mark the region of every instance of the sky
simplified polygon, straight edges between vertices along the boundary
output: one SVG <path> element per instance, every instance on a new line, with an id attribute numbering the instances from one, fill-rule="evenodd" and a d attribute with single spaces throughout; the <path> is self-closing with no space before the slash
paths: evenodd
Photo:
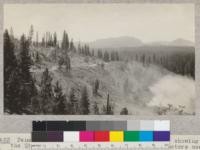
<path id="1" fill-rule="evenodd" d="M 29 31 L 31 24 L 34 26 L 34 31 L 38 31 L 40 40 L 45 31 L 58 32 L 58 38 L 61 39 L 64 30 L 66 30 L 70 38 L 72 38 L 76 41 L 88 42 L 111 37 L 129 36 L 138 38 L 144 42 L 165 41 L 171 41 L 180 38 L 186 39 L 194 42 L 195 25 L 194 16 L 194 4 L 127 4 L 121 3 L 123 4 L 4 4 L 4 29 L 8 29 L 12 26 L 15 36 L 19 37 L 20 35 Z"/>

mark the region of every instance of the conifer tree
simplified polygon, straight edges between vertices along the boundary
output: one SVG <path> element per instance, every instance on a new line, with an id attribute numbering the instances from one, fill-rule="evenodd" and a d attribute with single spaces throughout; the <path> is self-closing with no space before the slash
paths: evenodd
<path id="1" fill-rule="evenodd" d="M 8 82 L 9 76 L 13 70 L 17 67 L 17 61 L 16 57 L 14 53 L 14 45 L 11 40 L 9 35 L 8 30 L 5 30 L 4 35 L 4 78 L 5 84 L 7 80 Z"/>
<path id="2" fill-rule="evenodd" d="M 95 56 L 94 52 L 94 48 L 91 53 L 91 56 L 94 57 Z"/>
<path id="3" fill-rule="evenodd" d="M 11 40 L 9 35 L 8 30 L 5 30 L 4 35 L 4 99 L 4 109 L 9 111 L 11 113 L 19 113 L 18 109 L 20 109 L 16 106 L 18 106 L 18 102 L 20 82 L 19 77 L 19 70 L 17 70 L 17 61 L 16 57 L 14 53 L 14 45 Z"/>
<path id="4" fill-rule="evenodd" d="M 99 108 L 97 102 L 94 102 L 93 108 L 94 112 L 95 115 L 99 115 L 100 113 L 99 112 Z"/>
<path id="5" fill-rule="evenodd" d="M 75 51 L 75 47 L 73 41 L 73 39 L 71 39 L 69 46 L 69 50 L 72 51 L 76 52 Z"/>
<path id="6" fill-rule="evenodd" d="M 41 82 L 41 86 L 40 84 L 41 88 L 40 95 L 42 103 L 41 104 L 42 109 L 44 114 L 52 113 L 53 109 L 52 111 L 53 107 L 53 95 L 54 97 L 53 93 L 52 82 L 52 78 L 50 74 L 48 69 L 46 68 L 42 75 Z"/>
<path id="7" fill-rule="evenodd" d="M 45 37 L 42 38 L 42 44 L 41 42 L 42 47 L 45 47 L 46 43 L 45 45 Z"/>
<path id="8" fill-rule="evenodd" d="M 81 49 L 82 49 L 79 41 L 78 48 L 78 53 L 81 54 Z"/>
<path id="9" fill-rule="evenodd" d="M 81 114 L 84 114 L 85 115 L 90 113 L 89 107 L 90 105 L 89 98 L 88 94 L 87 87 L 84 87 L 82 92 L 81 95 L 80 108 Z"/>
<path id="10" fill-rule="evenodd" d="M 117 51 L 115 53 L 115 60 L 118 61 L 119 61 L 119 55 Z"/>
<path id="11" fill-rule="evenodd" d="M 104 104 L 103 107 L 103 113 L 107 115 L 110 115 L 114 113 L 113 111 L 113 107 L 110 103 L 110 96 L 108 93 L 107 98 L 107 102 L 106 107 Z"/>
<path id="12" fill-rule="evenodd" d="M 57 45 L 57 36 L 56 32 L 54 32 L 53 39 L 53 46 L 56 47 Z"/>
<path id="13" fill-rule="evenodd" d="M 25 113 L 30 113 L 27 109 L 30 105 L 33 97 L 35 96 L 37 92 L 32 76 L 30 72 L 30 68 L 32 64 L 32 61 L 29 54 L 29 40 L 26 39 L 25 35 L 22 35 L 20 42 L 20 51 L 21 49 L 20 56 L 19 68 L 20 74 L 20 79 L 21 84 L 20 91 L 19 96 L 20 94 L 20 108 L 22 108 Z"/>
<path id="14" fill-rule="evenodd" d="M 37 31 L 36 33 L 36 45 L 38 48 L 39 44 L 39 35 Z"/>
<path id="15" fill-rule="evenodd" d="M 4 98 L 5 96 L 4 105 L 4 110 L 8 110 L 10 114 L 21 114 L 23 112 L 23 108 L 22 108 L 20 96 L 21 88 L 22 87 L 21 84 L 21 80 L 19 70 L 17 67 L 15 70 L 13 70 L 9 76 L 9 80 L 7 82 L 5 87 L 4 88 L 4 94 L 5 92 Z"/>
<path id="16" fill-rule="evenodd" d="M 93 93 L 96 95 L 98 94 L 99 86 L 99 80 L 97 78 L 95 81 Z"/>
<path id="17" fill-rule="evenodd" d="M 103 54 L 101 50 L 98 50 L 98 58 L 102 59 L 103 58 Z"/>
<path id="18" fill-rule="evenodd" d="M 36 63 L 40 63 L 40 59 L 39 52 L 36 52 L 36 56 L 35 61 Z"/>
<path id="19" fill-rule="evenodd" d="M 70 57 L 69 58 L 68 54 L 64 54 L 66 55 L 65 60 L 66 71 L 69 72 L 70 72 L 71 68 L 71 64 Z"/>
<path id="20" fill-rule="evenodd" d="M 128 109 L 126 107 L 122 109 L 120 113 L 120 115 L 128 115 Z"/>
<path id="21" fill-rule="evenodd" d="M 73 87 L 70 92 L 69 100 L 70 106 L 70 114 L 76 114 L 78 110 L 78 101 L 75 96 L 75 91 Z"/>
<path id="22" fill-rule="evenodd" d="M 57 81 L 55 86 L 54 89 L 54 99 L 55 103 L 53 105 L 53 112 L 56 114 L 66 114 L 66 97 L 63 93 L 62 91 L 62 87 L 60 86 L 58 81 Z"/>
<path id="23" fill-rule="evenodd" d="M 63 36 L 61 47 L 64 51 L 65 49 L 65 52 L 67 52 L 69 48 L 69 40 L 68 35 L 64 29 Z"/>
<path id="24" fill-rule="evenodd" d="M 109 57 L 109 53 L 106 51 L 105 50 L 103 59 L 105 62 L 109 62 L 110 58 Z"/>
<path id="25" fill-rule="evenodd" d="M 30 27 L 28 39 L 30 45 L 32 45 L 32 41 L 34 33 L 34 28 L 32 24 Z"/>
<path id="26" fill-rule="evenodd" d="M 29 82 L 31 79 L 30 69 L 32 62 L 31 58 L 29 54 L 29 44 L 28 39 L 27 41 L 25 35 L 23 35 L 21 36 L 20 45 L 20 50 L 21 48 L 20 57 L 20 62 L 19 66 L 21 70 L 22 75 L 22 79 L 26 82 Z"/>

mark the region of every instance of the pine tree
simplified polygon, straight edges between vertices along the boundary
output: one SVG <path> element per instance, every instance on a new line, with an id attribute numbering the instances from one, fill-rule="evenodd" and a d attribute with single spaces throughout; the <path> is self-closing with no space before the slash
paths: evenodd
<path id="1" fill-rule="evenodd" d="M 95 56 L 94 49 L 93 49 L 91 53 L 91 56 L 94 57 Z"/>
<path id="2" fill-rule="evenodd" d="M 53 109 L 52 111 L 53 107 L 53 98 L 54 94 L 53 96 L 52 82 L 52 78 L 50 74 L 48 69 L 46 68 L 42 75 L 41 82 L 41 90 L 40 92 L 41 102 L 42 100 L 41 104 L 42 110 L 44 114 L 52 113 Z"/>
<path id="3" fill-rule="evenodd" d="M 70 72 L 71 68 L 71 64 L 70 57 L 69 58 L 68 54 L 66 54 L 65 61 L 66 71 L 69 72 Z"/>
<path id="4" fill-rule="evenodd" d="M 93 93 L 96 95 L 98 94 L 99 86 L 99 80 L 97 78 L 95 81 Z"/>
<path id="5" fill-rule="evenodd" d="M 23 109 L 21 105 L 20 93 L 21 91 L 21 82 L 20 73 L 18 68 L 16 68 L 10 73 L 9 78 L 8 82 L 7 80 L 5 87 L 4 85 L 4 94 L 5 92 L 4 96 L 5 100 L 4 101 L 4 111 L 9 111 L 9 113 L 14 114 L 21 114 L 23 111 Z"/>
<path id="6" fill-rule="evenodd" d="M 62 87 L 60 86 L 58 81 L 57 81 L 55 86 L 54 89 L 54 99 L 55 103 L 53 105 L 53 110 L 54 114 L 66 114 L 66 97 L 63 93 L 62 91 Z"/>
<path id="7" fill-rule="evenodd" d="M 108 93 L 107 98 L 107 102 L 106 107 L 104 104 L 103 107 L 103 113 L 107 115 L 110 115 L 114 113 L 113 110 L 113 106 L 111 106 L 110 101 L 110 96 Z"/>
<path id="8" fill-rule="evenodd" d="M 120 57 L 119 59 L 119 55 L 117 51 L 115 53 L 115 60 L 118 61 L 119 61 Z"/>
<path id="9" fill-rule="evenodd" d="M 63 57 L 59 57 L 58 63 L 59 69 L 61 69 L 63 64 L 64 64 L 64 60 Z"/>
<path id="10" fill-rule="evenodd" d="M 57 45 L 57 36 L 56 32 L 54 32 L 53 41 L 53 46 L 56 47 Z"/>
<path id="11" fill-rule="evenodd" d="M 8 82 L 9 76 L 13 70 L 17 67 L 17 61 L 16 57 L 14 53 L 14 45 L 11 40 L 7 30 L 5 30 L 4 35 L 4 78 L 5 84 L 7 80 Z"/>
<path id="12" fill-rule="evenodd" d="M 14 43 L 14 34 L 12 26 L 10 29 L 10 36 L 9 34 L 11 42 Z"/>
<path id="13" fill-rule="evenodd" d="M 115 52 L 113 50 L 111 53 L 111 61 L 115 61 L 116 60 L 115 56 Z"/>
<path id="14" fill-rule="evenodd" d="M 110 58 L 109 57 L 109 53 L 106 51 L 105 50 L 103 59 L 105 62 L 109 62 Z"/>
<path id="15" fill-rule="evenodd" d="M 81 95 L 80 108 L 81 114 L 82 114 L 86 115 L 90 113 L 89 107 L 90 105 L 88 94 L 87 87 L 84 87 L 82 92 Z"/>
<path id="16" fill-rule="evenodd" d="M 103 54 L 101 50 L 98 50 L 98 58 L 101 59 L 103 58 Z"/>
<path id="17" fill-rule="evenodd" d="M 65 52 L 67 52 L 69 48 L 69 40 L 68 35 L 64 29 L 63 36 L 61 47 L 64 51 L 65 49 Z"/>
<path id="18" fill-rule="evenodd" d="M 28 40 L 30 45 L 32 45 L 32 40 L 34 33 L 34 28 L 32 24 L 29 31 L 29 35 Z"/>
<path id="19" fill-rule="evenodd" d="M 36 45 L 38 48 L 39 44 L 39 36 L 37 31 L 36 33 Z"/>
<path id="20" fill-rule="evenodd" d="M 40 59 L 39 52 L 36 52 L 36 56 L 35 61 L 36 63 L 40 63 Z"/>
<path id="21" fill-rule="evenodd" d="M 45 37 L 42 38 L 42 44 L 41 42 L 42 47 L 45 47 L 46 43 L 45 45 Z"/>
<path id="22" fill-rule="evenodd" d="M 12 42 L 8 33 L 8 30 L 5 30 L 4 35 L 4 109 L 5 111 L 9 111 L 11 113 L 19 113 L 19 110 L 17 110 L 21 108 L 17 107 L 18 105 L 19 96 L 20 80 L 18 79 L 19 77 L 19 71 L 17 68 L 17 61 L 16 57 L 14 53 L 14 45 Z"/>
<path id="23" fill-rule="evenodd" d="M 22 79 L 26 82 L 29 82 L 31 78 L 30 69 L 32 62 L 31 58 L 29 54 L 29 43 L 26 39 L 25 35 L 22 35 L 20 42 L 20 50 L 21 48 L 20 57 L 20 62 L 19 66 L 21 70 L 22 75 Z"/>
<path id="24" fill-rule="evenodd" d="M 81 46 L 79 41 L 78 48 L 78 53 L 81 54 Z"/>
<path id="25" fill-rule="evenodd" d="M 128 109 L 126 107 L 122 109 L 120 113 L 120 115 L 128 115 Z"/>
<path id="26" fill-rule="evenodd" d="M 93 109 L 95 115 L 99 115 L 100 113 L 99 112 L 99 108 L 97 102 L 94 102 Z"/>
<path id="27" fill-rule="evenodd" d="M 75 91 L 73 87 L 70 92 L 69 100 L 70 106 L 70 114 L 76 114 L 78 110 L 78 101 L 75 96 Z"/>
<path id="28" fill-rule="evenodd" d="M 36 95 L 37 91 L 32 77 L 30 72 L 30 68 L 32 64 L 32 61 L 29 54 L 29 42 L 23 34 L 20 41 L 20 50 L 21 48 L 20 57 L 19 67 L 21 83 L 20 91 L 19 96 L 20 94 L 20 107 L 24 109 L 22 110 L 26 113 L 30 113 L 28 109 L 28 108 L 30 105 L 33 97 Z"/>
<path id="29" fill-rule="evenodd" d="M 72 51 L 76 52 L 75 51 L 75 47 L 73 41 L 73 39 L 71 39 L 69 46 L 69 50 Z"/>

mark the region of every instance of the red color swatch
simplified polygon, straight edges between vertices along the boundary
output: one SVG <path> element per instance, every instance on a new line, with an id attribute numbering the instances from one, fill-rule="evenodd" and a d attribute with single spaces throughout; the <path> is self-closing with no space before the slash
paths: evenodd
<path id="1" fill-rule="evenodd" d="M 109 131 L 95 131 L 94 138 L 95 142 L 104 142 L 108 141 L 109 143 Z"/>

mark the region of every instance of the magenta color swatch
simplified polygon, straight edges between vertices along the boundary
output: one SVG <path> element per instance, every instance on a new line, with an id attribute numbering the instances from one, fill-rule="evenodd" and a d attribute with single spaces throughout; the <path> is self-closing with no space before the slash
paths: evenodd
<path id="1" fill-rule="evenodd" d="M 80 142 L 93 142 L 94 140 L 94 132 L 90 131 L 81 131 L 79 132 L 80 136 L 79 135 L 80 139 Z"/>

